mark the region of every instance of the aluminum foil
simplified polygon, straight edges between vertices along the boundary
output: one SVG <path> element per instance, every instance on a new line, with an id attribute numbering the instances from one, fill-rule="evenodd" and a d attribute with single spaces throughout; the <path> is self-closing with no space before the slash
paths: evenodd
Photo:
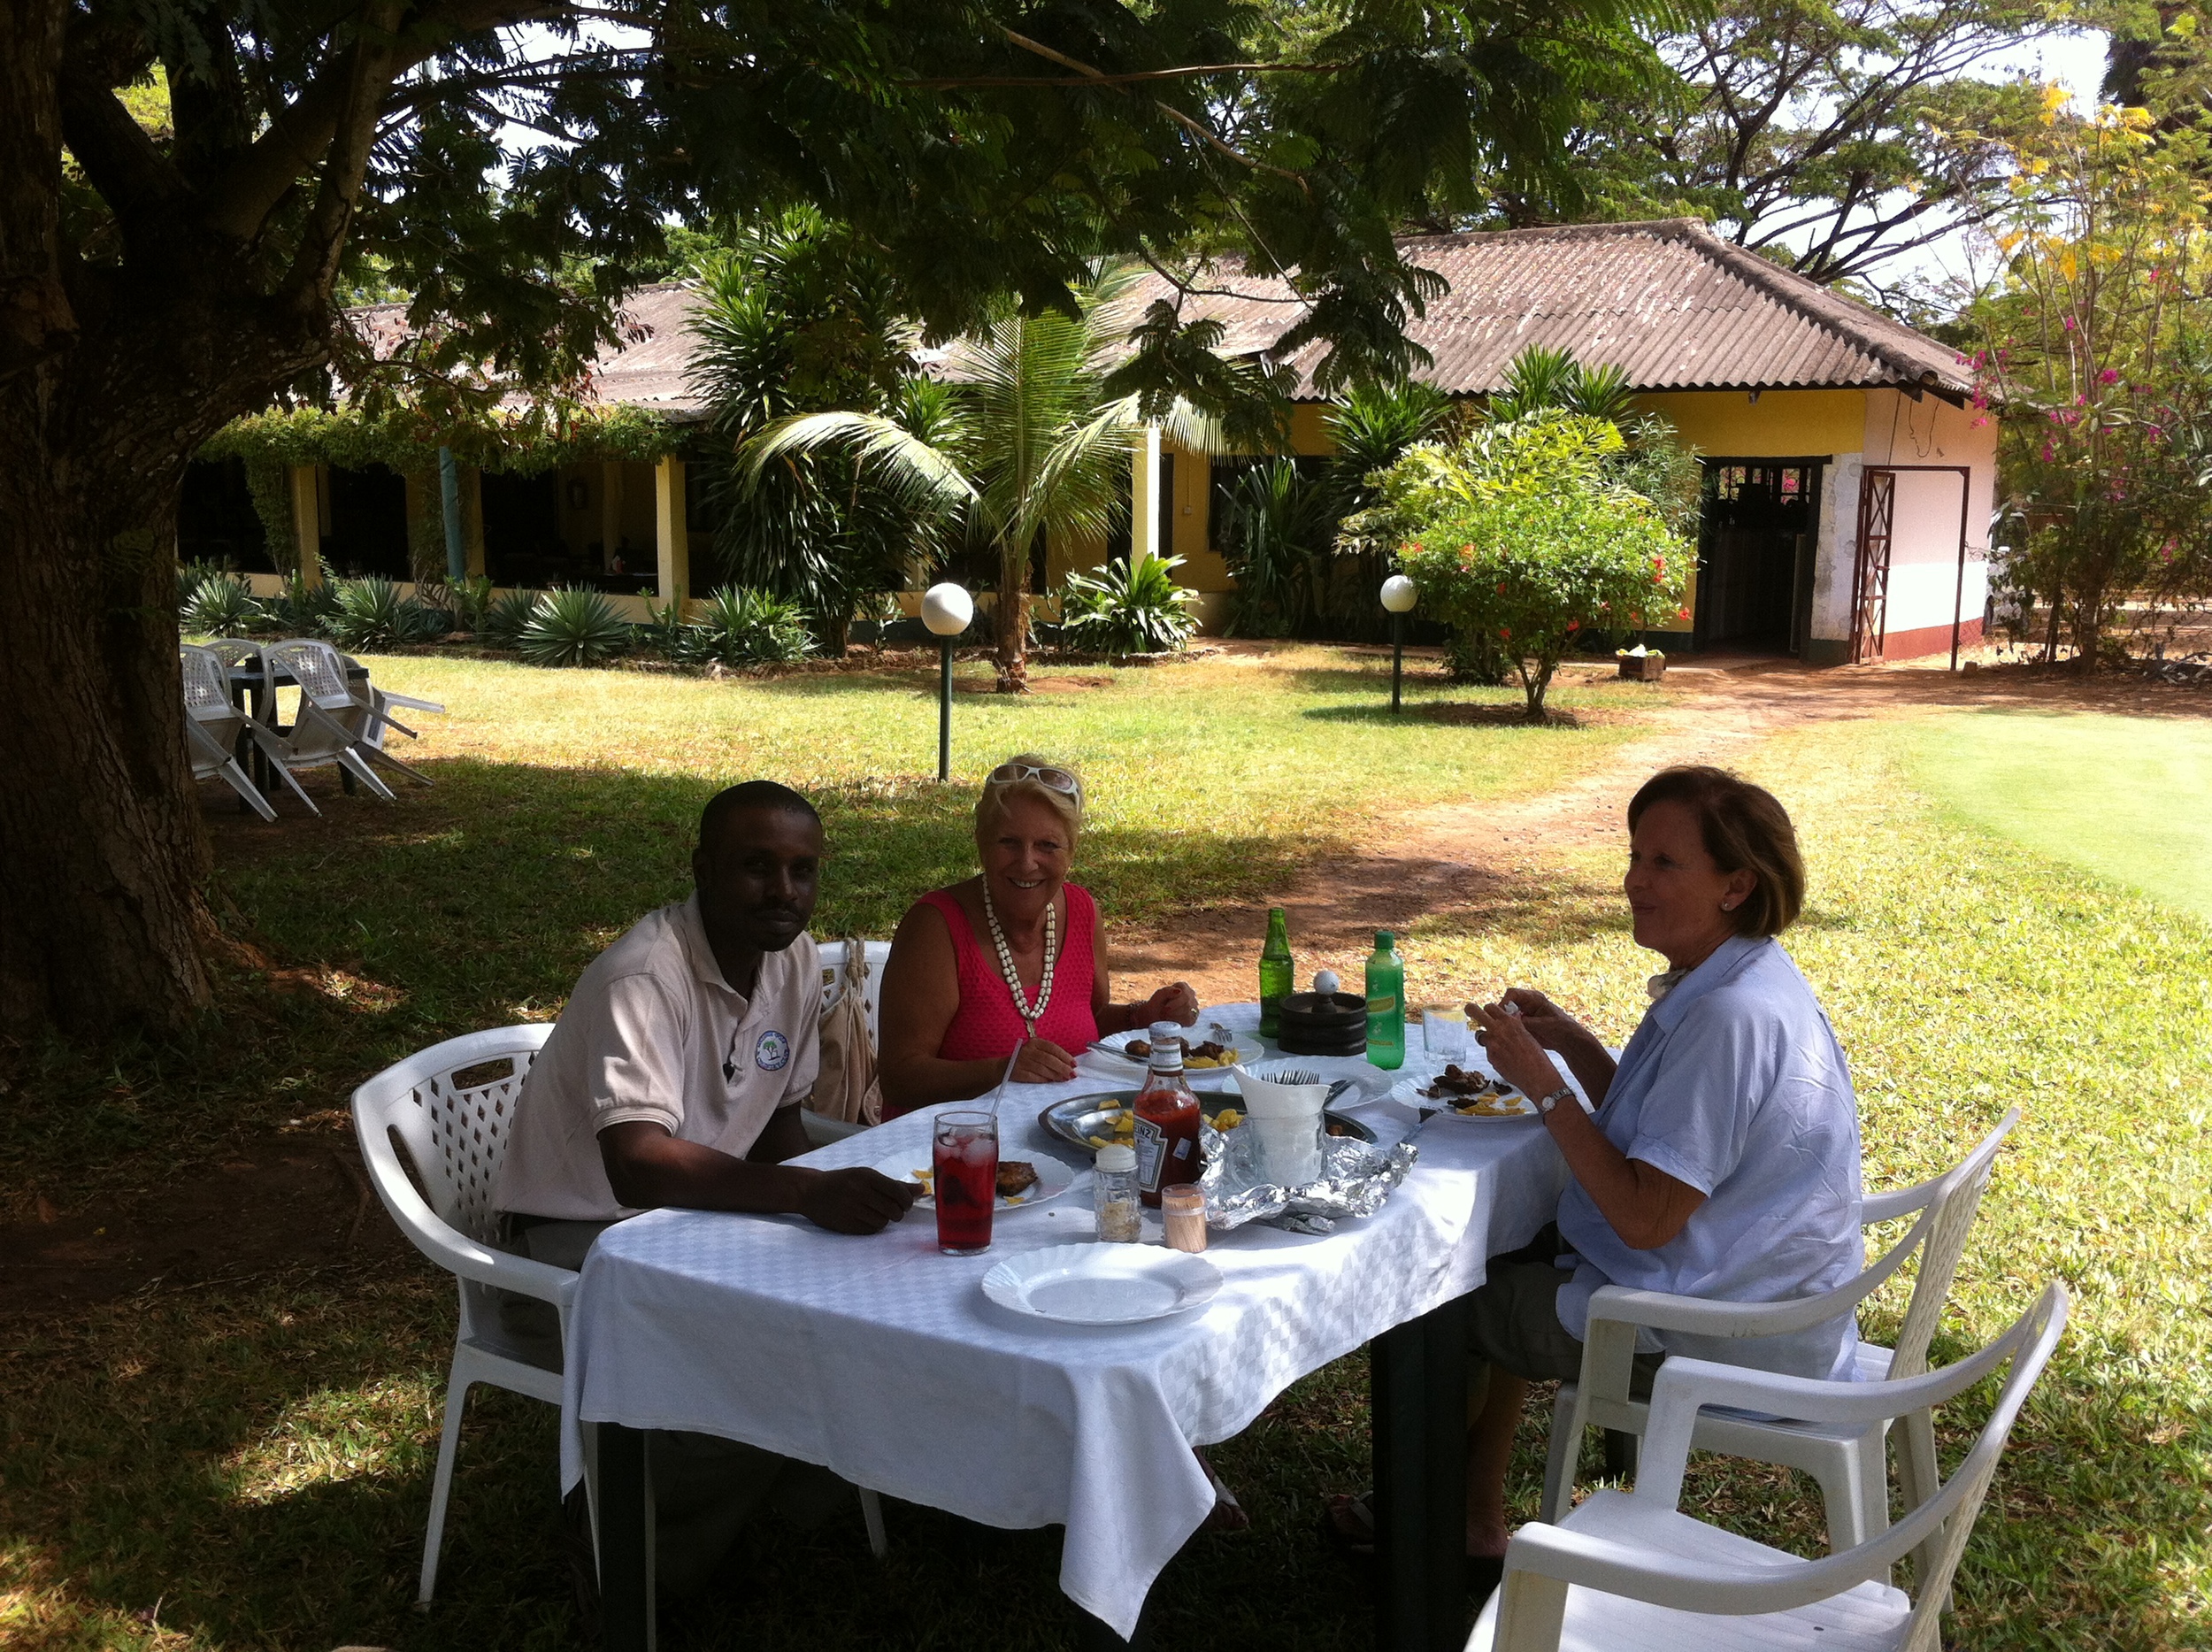
<path id="1" fill-rule="evenodd" d="M 1310 1184 L 1294 1188 L 1263 1180 L 1257 1164 L 1256 1133 L 1243 1128 L 1219 1133 L 1201 1119 L 1201 1142 L 1206 1163 L 1199 1180 L 1210 1227 L 1225 1232 L 1258 1220 L 1291 1231 L 1315 1234 L 1331 1233 L 1338 1220 L 1369 1216 L 1381 1208 L 1418 1159 L 1418 1147 L 1409 1141 L 1387 1149 L 1348 1137 L 1324 1137 L 1322 1173 Z"/>

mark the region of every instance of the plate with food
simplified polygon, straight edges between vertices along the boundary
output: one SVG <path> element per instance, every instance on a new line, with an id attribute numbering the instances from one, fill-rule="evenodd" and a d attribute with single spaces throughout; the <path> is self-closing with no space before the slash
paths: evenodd
<path id="1" fill-rule="evenodd" d="M 1217 1024 L 1202 1030 L 1193 1027 L 1184 1038 L 1184 1067 L 1186 1075 L 1194 1082 L 1211 1075 L 1226 1075 L 1234 1065 L 1260 1059 L 1264 1052 L 1256 1038 L 1248 1033 L 1240 1035 L 1228 1027 Z M 1104 1037 L 1090 1047 L 1094 1051 L 1141 1068 L 1148 1064 L 1152 1052 L 1148 1028 L 1135 1028 Z"/>
<path id="2" fill-rule="evenodd" d="M 1089 1154 L 1107 1146 L 1133 1144 L 1135 1122 L 1133 1106 L 1137 1092 L 1131 1088 L 1074 1097 L 1042 1110 L 1038 1121 L 1049 1133 Z M 1372 1130 L 1358 1120 L 1333 1111 L 1324 1110 L 1324 1128 L 1327 1134 L 1372 1142 L 1377 1139 Z M 1233 1128 L 1242 1120 L 1241 1110 L 1218 1097 L 1202 1098 L 1202 1110 L 1217 1129 Z"/>
<path id="3" fill-rule="evenodd" d="M 1075 1173 L 1069 1166 L 1048 1156 L 1030 1159 L 1000 1158 L 996 1208 L 1002 1210 L 1044 1203 L 1065 1193 Z M 917 1182 L 925 1189 L 914 1209 L 934 1210 L 933 1171 L 930 1144 L 925 1141 L 916 1152 L 887 1156 L 872 1167 L 895 1180 Z"/>
<path id="4" fill-rule="evenodd" d="M 1421 1110 L 1443 1116 L 1478 1118 L 1509 1118 L 1537 1116 L 1537 1110 L 1528 1097 L 1506 1080 L 1476 1071 L 1465 1070 L 1453 1063 L 1431 1080 L 1403 1079 L 1392 1090 L 1392 1099 Z"/>

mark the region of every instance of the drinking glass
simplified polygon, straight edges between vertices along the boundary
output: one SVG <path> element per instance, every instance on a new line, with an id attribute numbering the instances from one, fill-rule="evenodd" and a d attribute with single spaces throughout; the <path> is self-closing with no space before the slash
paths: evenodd
<path id="1" fill-rule="evenodd" d="M 1470 1049 L 1468 1026 L 1464 1009 L 1455 1006 L 1432 1006 L 1425 1009 L 1423 1020 L 1425 1049 L 1432 1061 L 1442 1063 L 1461 1063 L 1467 1059 Z"/>
<path id="2" fill-rule="evenodd" d="M 933 1187 L 939 1246 L 948 1255 L 972 1255 L 989 1249 L 995 1202 L 998 1158 L 997 1119 L 993 1114 L 978 1111 L 956 1111 L 939 1114 L 933 1124 Z"/>

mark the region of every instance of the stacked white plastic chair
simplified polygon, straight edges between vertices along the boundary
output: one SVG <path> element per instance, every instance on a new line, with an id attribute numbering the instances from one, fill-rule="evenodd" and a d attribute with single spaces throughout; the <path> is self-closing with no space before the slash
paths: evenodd
<path id="1" fill-rule="evenodd" d="M 460 1318 L 450 1369 L 417 1599 L 426 1606 L 433 1595 L 467 1392 L 475 1384 L 489 1384 L 558 1406 L 563 1372 L 534 1363 L 503 1333 L 496 1292 L 511 1292 L 552 1304 L 559 1319 L 564 1344 L 580 1274 L 496 1249 L 494 1194 L 526 1072 L 554 1029 L 551 1024 L 526 1024 L 464 1035 L 428 1048 L 365 1080 L 352 1095 L 351 1108 L 357 1142 L 373 1186 L 393 1220 L 419 1250 L 457 1279 Z M 864 1488 L 859 1494 L 871 1548 L 879 1559 L 887 1548 L 879 1498 Z M 393 1143 L 402 1142 L 423 1191 L 418 1192 Z"/>
<path id="2" fill-rule="evenodd" d="M 320 812 L 296 779 L 296 771 L 334 764 L 388 801 L 394 795 L 357 748 L 369 714 L 367 707 L 351 694 L 340 656 L 328 643 L 307 638 L 269 644 L 262 652 L 265 670 L 272 681 L 279 675 L 289 675 L 300 685 L 298 716 L 288 734 L 280 734 L 271 724 L 257 719 L 249 725 L 254 739 L 282 779 L 312 811 Z"/>
<path id="3" fill-rule="evenodd" d="M 1977 1355 L 1934 1372 L 1877 1383 L 1815 1381 L 1692 1359 L 1671 1358 L 1656 1375 L 1641 1468 L 1632 1493 L 1599 1490 L 1556 1524 L 1530 1523 L 1512 1536 L 1502 1582 L 1477 1620 L 1466 1652 L 1770 1652 L 1780 1648 L 1836 1652 L 1940 1652 L 1940 1612 L 2013 1422 L 2062 1335 L 2069 1303 L 2064 1287 L 2055 1282 L 2009 1330 Z M 1845 1551 L 1809 1561 L 1700 1521 L 1678 1511 L 1684 1471 L 1704 1408 L 1717 1407 L 1792 1416 L 1839 1430 L 1879 1431 L 1895 1418 L 1932 1424 L 1930 1412 L 2010 1363 L 1995 1409 L 1947 1483 L 1932 1483 L 1893 1527 Z M 1890 1569 L 1909 1553 L 1918 1555 L 1911 1595 L 1888 1584 Z"/>
<path id="4" fill-rule="evenodd" d="M 1646 1432 L 1650 1409 L 1629 1392 L 1639 1326 L 1732 1339 L 1769 1336 L 1804 1330 L 1851 1312 L 1917 1252 L 1921 1259 L 1895 1350 L 1861 1341 L 1857 1359 L 1858 1379 L 1871 1383 L 1915 1376 L 1926 1369 L 1927 1355 L 1998 1150 L 2020 1115 L 2016 1107 L 1955 1169 L 1928 1182 L 1863 1201 L 1863 1220 L 1870 1225 L 1917 1214 L 1914 1226 L 1883 1258 L 1847 1286 L 1822 1295 L 1769 1303 L 1725 1302 L 1605 1286 L 1592 1295 L 1580 1381 L 1561 1386 L 1553 1418 L 1542 1516 L 1556 1522 L 1568 1508 L 1584 1429 L 1593 1425 L 1640 1436 Z M 1887 1425 L 1810 1421 L 1790 1412 L 1770 1418 L 1708 1416 L 1698 1418 L 1695 1448 L 1801 1470 L 1814 1477 L 1823 1490 L 1832 1549 L 1861 1545 L 1888 1525 Z M 1900 1484 L 1908 1502 L 1923 1499 L 1935 1477 L 1933 1441 L 1924 1418 L 1908 1425 L 1900 1449 Z"/>
<path id="5" fill-rule="evenodd" d="M 236 739 L 250 721 L 230 699 L 227 673 L 223 660 L 211 649 L 188 645 L 179 646 L 186 715 L 184 730 L 195 780 L 219 777 L 266 821 L 275 820 L 275 811 L 234 758 Z"/>

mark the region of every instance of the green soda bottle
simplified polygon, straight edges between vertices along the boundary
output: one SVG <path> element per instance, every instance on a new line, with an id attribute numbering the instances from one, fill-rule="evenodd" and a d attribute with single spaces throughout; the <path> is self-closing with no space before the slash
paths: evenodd
<path id="1" fill-rule="evenodd" d="M 1259 961 L 1260 1033 L 1270 1039 L 1279 1037 L 1281 1003 L 1294 988 L 1294 964 L 1287 937 L 1286 909 L 1277 907 L 1270 909 L 1265 942 Z"/>
<path id="2" fill-rule="evenodd" d="M 1375 939 L 1375 949 L 1366 961 L 1364 983 L 1367 1006 L 1367 1056 L 1371 1064 L 1386 1070 L 1398 1070 L 1404 1061 L 1405 1033 L 1402 962 L 1394 951 L 1394 937 L 1391 932 L 1378 931 Z"/>

